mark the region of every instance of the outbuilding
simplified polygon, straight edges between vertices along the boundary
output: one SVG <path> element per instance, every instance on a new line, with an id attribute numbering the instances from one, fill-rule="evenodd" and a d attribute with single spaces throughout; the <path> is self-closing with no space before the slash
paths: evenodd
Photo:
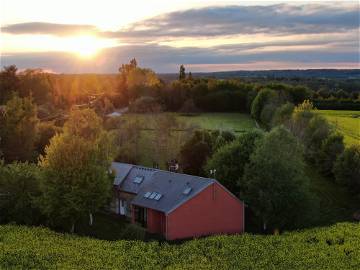
<path id="1" fill-rule="evenodd" d="M 131 221 L 145 227 L 149 233 L 162 234 L 167 240 L 171 240 L 204 236 L 216 234 L 238 234 L 244 232 L 245 217 L 244 212 L 244 203 L 214 179 L 182 174 L 134 165 L 114 162 L 111 167 L 115 174 L 114 187 L 114 197 L 112 209 L 116 214 L 128 216 Z"/>

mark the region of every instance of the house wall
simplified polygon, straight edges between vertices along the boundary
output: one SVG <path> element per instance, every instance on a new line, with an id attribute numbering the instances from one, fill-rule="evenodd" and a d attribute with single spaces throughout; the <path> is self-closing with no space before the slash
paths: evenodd
<path id="1" fill-rule="evenodd" d="M 166 218 L 164 214 L 164 213 L 151 209 L 147 209 L 147 229 L 149 233 L 165 234 Z"/>
<path id="2" fill-rule="evenodd" d="M 232 234 L 244 232 L 244 204 L 225 190 L 221 185 L 215 183 L 208 187 L 200 193 L 167 215 L 167 229 L 165 237 L 169 240 L 184 238 L 196 237 L 214 234 Z"/>

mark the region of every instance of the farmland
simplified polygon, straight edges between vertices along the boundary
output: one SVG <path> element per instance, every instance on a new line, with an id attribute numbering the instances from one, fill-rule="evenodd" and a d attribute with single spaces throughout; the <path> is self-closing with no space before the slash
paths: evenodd
<path id="1" fill-rule="evenodd" d="M 352 145 L 360 143 L 360 111 L 351 111 L 329 110 L 318 110 L 315 112 L 325 117 L 334 127 L 337 130 L 344 135 L 344 140 L 346 145 Z"/>
<path id="2" fill-rule="evenodd" d="M 54 233 L 48 229 L 8 225 L 0 227 L 0 269 L 7 269 L 323 269 L 360 269 L 360 225 L 353 223 L 340 223 L 330 227 L 311 229 L 298 232 L 285 233 L 279 236 L 273 235 L 264 236 L 247 234 L 239 236 L 216 236 L 190 241 L 180 244 L 173 244 L 154 242 L 127 241 L 123 240 L 110 242 L 65 234 Z"/>

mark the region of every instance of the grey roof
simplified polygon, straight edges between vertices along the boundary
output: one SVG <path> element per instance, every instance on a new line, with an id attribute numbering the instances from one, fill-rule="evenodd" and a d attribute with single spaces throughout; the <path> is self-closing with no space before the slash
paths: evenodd
<path id="1" fill-rule="evenodd" d="M 112 162 L 111 167 L 112 171 L 113 169 L 115 173 L 115 176 L 114 185 L 119 186 L 128 174 L 133 167 L 134 165 L 123 163 L 116 162 Z"/>
<path id="2" fill-rule="evenodd" d="M 118 186 L 120 190 L 131 193 L 138 194 L 133 198 L 132 204 L 157 210 L 165 213 L 169 213 L 199 193 L 207 187 L 216 182 L 216 180 L 212 179 L 166 171 L 134 165 L 127 164 L 117 165 L 122 163 L 116 163 L 114 162 L 112 166 L 120 169 L 124 167 L 124 172 L 121 172 L 122 178 L 120 181 L 115 178 L 114 185 Z M 160 200 L 145 198 L 144 194 L 148 192 L 155 192 L 162 195 Z M 143 176 L 144 180 L 139 184 L 133 183 L 133 181 L 136 176 Z M 185 189 L 188 189 L 190 186 L 191 190 L 188 194 L 184 194 Z M 131 166 L 128 172 L 125 172 Z"/>

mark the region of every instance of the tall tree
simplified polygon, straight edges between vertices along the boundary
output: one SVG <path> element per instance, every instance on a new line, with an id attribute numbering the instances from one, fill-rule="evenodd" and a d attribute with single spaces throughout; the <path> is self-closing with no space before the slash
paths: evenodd
<path id="1" fill-rule="evenodd" d="M 185 80 L 186 78 L 186 74 L 184 65 L 180 65 L 179 76 L 179 80 Z"/>
<path id="2" fill-rule="evenodd" d="M 0 134 L 0 147 L 2 150 L 3 155 L 6 162 L 19 161 L 32 161 L 35 157 L 35 145 L 38 134 L 38 125 L 39 121 L 37 117 L 37 107 L 33 103 L 31 97 L 20 98 L 16 95 L 6 103 L 4 114 L 0 115 L 0 127 L 1 125 Z"/>
<path id="3" fill-rule="evenodd" d="M 30 225 L 39 223 L 40 213 L 39 209 L 35 206 L 34 199 L 40 195 L 39 184 L 39 179 L 40 173 L 39 169 L 35 164 L 25 163 L 17 163 L 17 162 L 5 165 L 0 162 L 0 223 L 5 222 L 15 222 L 19 224 L 25 224 Z"/>
<path id="4" fill-rule="evenodd" d="M 336 181 L 340 184 L 347 186 L 352 192 L 357 193 L 360 199 L 360 145 L 354 145 L 345 149 L 343 153 L 339 155 L 334 165 L 333 172 L 335 176 Z"/>
<path id="5" fill-rule="evenodd" d="M 211 178 L 215 175 L 208 172 L 216 170 L 215 177 L 218 180 L 226 187 L 235 194 L 239 194 L 243 186 L 241 180 L 244 172 L 245 166 L 250 160 L 250 156 L 255 149 L 255 142 L 263 137 L 263 133 L 256 130 L 241 134 L 236 140 L 219 148 L 207 162 L 205 170 Z"/>
<path id="6" fill-rule="evenodd" d="M 89 223 L 92 224 L 92 214 L 98 210 L 106 201 L 110 194 L 111 182 L 108 171 L 111 162 L 116 152 L 116 148 L 113 144 L 113 138 L 109 133 L 103 130 L 102 121 L 92 110 L 72 111 L 68 122 L 65 124 L 63 133 L 55 135 L 51 140 L 50 144 L 45 151 L 45 156 L 41 158 L 40 165 L 44 171 L 44 175 L 41 185 L 42 196 L 38 202 L 44 214 L 48 216 L 53 225 L 62 226 L 69 228 L 69 226 L 73 232 L 77 221 L 81 216 L 89 215 Z"/>
<path id="7" fill-rule="evenodd" d="M 14 64 L 10 66 L 6 66 L 0 73 L 0 105 L 5 103 L 11 98 L 12 94 L 12 92 L 20 90 L 19 89 L 19 85 L 20 81 L 17 75 L 17 68 Z"/>
<path id="8" fill-rule="evenodd" d="M 268 226 L 274 229 L 281 229 L 294 224 L 302 218 L 303 211 L 307 209 L 309 195 L 308 180 L 304 172 L 304 163 L 302 157 L 302 148 L 294 136 L 289 131 L 282 127 L 277 127 L 265 135 L 262 141 L 258 141 L 256 149 L 250 158 L 250 163 L 246 166 L 244 176 L 242 180 L 244 187 L 241 192 L 241 196 L 254 212 L 264 225 L 264 230 Z"/>

